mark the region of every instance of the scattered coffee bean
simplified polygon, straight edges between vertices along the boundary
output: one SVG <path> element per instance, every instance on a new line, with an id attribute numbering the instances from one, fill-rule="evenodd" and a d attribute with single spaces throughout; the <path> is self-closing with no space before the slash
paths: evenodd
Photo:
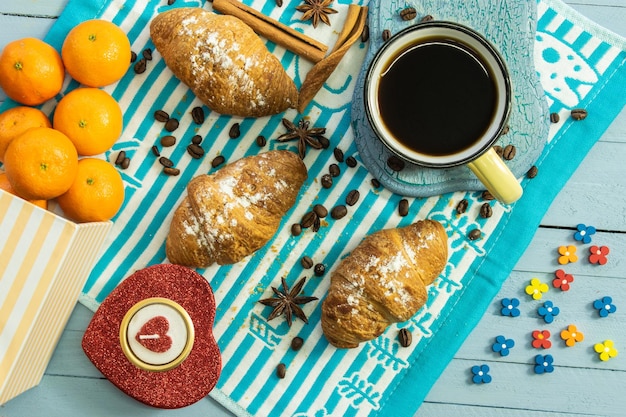
<path id="1" fill-rule="evenodd" d="M 280 363 L 276 368 L 276 373 L 277 377 L 281 379 L 285 378 L 286 374 L 286 366 L 284 363 Z"/>
<path id="2" fill-rule="evenodd" d="M 278 7 L 282 7 L 283 3 L 283 0 L 275 0 L 275 2 L 277 6 Z"/>
<path id="3" fill-rule="evenodd" d="M 142 55 L 145 59 L 149 61 L 152 60 L 152 50 L 151 48 L 147 48 L 142 51 Z"/>
<path id="4" fill-rule="evenodd" d="M 126 152 L 123 150 L 119 152 L 115 161 L 115 165 L 121 165 L 121 164 L 125 157 L 126 159 Z"/>
<path id="5" fill-rule="evenodd" d="M 370 182 L 373 188 L 379 188 L 381 185 L 379 180 L 375 178 L 372 178 Z"/>
<path id="6" fill-rule="evenodd" d="M 205 152 L 203 148 L 199 145 L 193 144 L 193 143 L 187 146 L 187 153 L 195 159 L 199 159 L 203 157 Z"/>
<path id="7" fill-rule="evenodd" d="M 334 156 L 338 163 L 339 162 L 344 162 L 344 154 L 342 150 L 338 148 L 334 148 L 333 152 Z"/>
<path id="8" fill-rule="evenodd" d="M 551 123 L 558 123 L 560 121 L 560 117 L 558 113 L 554 113 L 554 112 L 550 114 L 550 119 Z"/>
<path id="9" fill-rule="evenodd" d="M 239 137 L 241 133 L 240 130 L 240 124 L 238 123 L 234 123 L 231 127 L 229 131 L 229 136 L 231 139 L 235 139 Z"/>
<path id="10" fill-rule="evenodd" d="M 154 119 L 160 122 L 166 122 L 168 121 L 170 117 L 168 113 L 162 110 L 156 110 L 154 113 Z"/>
<path id="11" fill-rule="evenodd" d="M 174 4 L 176 0 L 168 0 L 167 3 L 168 5 L 172 5 Z"/>
<path id="12" fill-rule="evenodd" d="M 497 155 L 502 158 L 503 156 L 503 150 L 502 146 L 498 145 L 494 145 L 493 148 Z"/>
<path id="13" fill-rule="evenodd" d="M 482 235 L 482 232 L 478 229 L 471 229 L 473 230 L 469 231 L 467 236 L 471 241 L 479 239 Z"/>
<path id="14" fill-rule="evenodd" d="M 365 24 L 362 31 L 361 36 L 361 42 L 365 43 L 366 42 L 369 40 L 369 32 L 370 34 L 369 25 L 367 24 Z"/>
<path id="15" fill-rule="evenodd" d="M 398 172 L 401 171 L 405 168 L 405 162 L 401 159 L 395 155 L 391 155 L 387 160 L 387 164 L 391 170 Z"/>
<path id="16" fill-rule="evenodd" d="M 303 268 L 308 269 L 312 268 L 314 264 L 313 260 L 308 256 L 303 256 L 300 260 L 300 262 Z"/>
<path id="17" fill-rule="evenodd" d="M 408 7 L 402 10 L 401 9 L 400 15 L 401 19 L 405 21 L 409 21 L 415 19 L 417 15 L 416 9 L 412 7 Z"/>
<path id="18" fill-rule="evenodd" d="M 311 230 L 314 232 L 318 232 L 321 226 L 321 222 L 320 218 L 316 216 L 313 225 L 311 226 Z"/>
<path id="19" fill-rule="evenodd" d="M 337 164 L 333 163 L 329 165 L 329 174 L 333 177 L 337 177 L 339 176 L 341 172 L 340 168 Z"/>
<path id="20" fill-rule="evenodd" d="M 583 120 L 587 117 L 588 113 L 585 109 L 577 108 L 572 110 L 571 111 L 571 116 L 574 120 L 578 121 Z"/>
<path id="21" fill-rule="evenodd" d="M 336 220 L 338 220 L 346 216 L 347 212 L 347 207 L 343 205 L 339 205 L 332 208 L 331 213 L 331 217 Z"/>
<path id="22" fill-rule="evenodd" d="M 302 338 L 298 336 L 297 336 L 293 338 L 291 342 L 291 348 L 295 351 L 297 351 L 301 349 L 303 345 L 303 341 L 304 342 Z"/>
<path id="23" fill-rule="evenodd" d="M 324 206 L 320 204 L 316 204 L 313 208 L 313 210 L 317 215 L 320 218 L 324 218 L 328 215 L 328 211 L 325 206 Z"/>
<path id="24" fill-rule="evenodd" d="M 533 165 L 527 172 L 526 176 L 530 179 L 531 179 L 536 177 L 538 173 L 538 167 Z"/>
<path id="25" fill-rule="evenodd" d="M 132 63 L 136 62 L 137 58 L 137 56 L 136 52 L 132 51 L 131 52 L 131 57 L 130 62 Z"/>
<path id="26" fill-rule="evenodd" d="M 388 29 L 384 29 L 382 32 L 382 40 L 386 42 L 387 41 L 391 38 L 391 31 Z"/>
<path id="27" fill-rule="evenodd" d="M 293 223 L 291 227 L 291 234 L 294 236 L 299 236 L 302 232 L 302 228 L 299 223 Z"/>
<path id="28" fill-rule="evenodd" d="M 203 139 L 200 135 L 194 135 L 191 140 L 191 143 L 196 145 L 200 145 Z"/>
<path id="29" fill-rule="evenodd" d="M 158 147 L 155 145 L 154 144 L 151 148 L 151 150 L 154 156 L 159 157 L 160 155 L 160 153 Z"/>
<path id="30" fill-rule="evenodd" d="M 346 165 L 349 167 L 353 168 L 357 166 L 357 160 L 352 156 L 348 156 L 350 157 L 346 158 Z"/>
<path id="31" fill-rule="evenodd" d="M 258 135 L 256 139 L 256 143 L 259 147 L 263 147 L 265 146 L 267 142 L 266 138 L 262 135 Z"/>
<path id="32" fill-rule="evenodd" d="M 314 224 L 316 217 L 317 219 L 317 214 L 313 211 L 308 211 L 310 212 L 305 213 L 300 222 L 301 227 L 305 229 L 310 227 Z"/>
<path id="33" fill-rule="evenodd" d="M 399 342 L 402 347 L 408 347 L 411 345 L 412 341 L 412 334 L 408 329 L 404 328 L 400 329 L 400 330 L 398 334 L 398 338 Z"/>
<path id="34" fill-rule="evenodd" d="M 162 166 L 167 167 L 173 167 L 174 165 L 174 164 L 169 158 L 162 156 L 159 158 L 159 162 Z"/>
<path id="35" fill-rule="evenodd" d="M 219 155 L 212 159 L 211 166 L 214 168 L 216 168 L 221 165 L 225 162 L 225 158 L 223 155 Z"/>
<path id="36" fill-rule="evenodd" d="M 514 145 L 510 144 L 504 147 L 503 151 L 503 155 L 502 157 L 506 160 L 511 160 L 515 157 L 516 153 L 516 148 Z"/>
<path id="37" fill-rule="evenodd" d="M 165 124 L 165 130 L 169 131 L 167 132 L 172 132 L 176 130 L 178 128 L 179 124 L 179 120 L 175 118 L 170 117 Z"/>
<path id="38" fill-rule="evenodd" d="M 432 15 L 428 14 L 421 18 L 421 22 L 426 22 L 434 20 L 434 17 Z"/>
<path id="39" fill-rule="evenodd" d="M 192 118 L 195 123 L 199 125 L 203 123 L 205 119 L 205 116 L 204 111 L 201 106 L 197 106 L 192 109 L 191 114 Z"/>
<path id="40" fill-rule="evenodd" d="M 358 201 L 360 197 L 360 194 L 358 190 L 354 189 L 350 191 L 349 192 L 346 197 L 346 204 L 349 206 L 354 206 Z"/>
<path id="41" fill-rule="evenodd" d="M 180 170 L 176 168 L 170 167 L 165 167 L 163 170 L 164 173 L 171 176 L 177 176 L 180 174 Z"/>
<path id="42" fill-rule="evenodd" d="M 160 142 L 160 144 L 164 147 L 169 147 L 175 145 L 175 144 L 177 140 L 175 136 L 169 135 L 168 135 L 161 137 Z"/>
<path id="43" fill-rule="evenodd" d="M 130 164 L 130 158 L 126 157 L 121 161 L 120 168 L 124 170 L 128 168 Z"/>
<path id="44" fill-rule="evenodd" d="M 482 192 L 481 197 L 484 200 L 490 201 L 495 199 L 495 197 L 487 190 L 486 190 Z"/>
<path id="45" fill-rule="evenodd" d="M 493 212 L 491 205 L 488 203 L 486 202 L 482 204 L 479 211 L 481 217 L 484 218 L 489 218 L 492 216 Z"/>
<path id="46" fill-rule="evenodd" d="M 321 183 L 322 187 L 326 189 L 331 188 L 333 184 L 333 180 L 331 175 L 329 174 L 323 174 L 321 178 Z"/>
<path id="47" fill-rule="evenodd" d="M 462 214 L 466 212 L 468 205 L 468 201 L 467 199 L 464 199 L 460 200 L 456 207 L 456 210 L 457 214 Z"/>
<path id="48" fill-rule="evenodd" d="M 145 72 L 147 68 L 147 60 L 144 58 L 142 58 L 135 62 L 135 63 L 133 67 L 135 73 L 137 74 L 141 74 Z"/>
<path id="49" fill-rule="evenodd" d="M 510 126 L 507 124 L 503 129 L 501 135 L 504 135 L 508 134 L 510 130 Z"/>
<path id="50" fill-rule="evenodd" d="M 314 267 L 314 274 L 319 277 L 319 276 L 323 276 L 325 273 L 326 269 L 325 265 L 321 263 L 317 263 Z"/>
<path id="51" fill-rule="evenodd" d="M 399 215 L 403 217 L 408 215 L 409 209 L 409 203 L 407 199 L 401 199 L 398 205 L 398 211 Z"/>
<path id="52" fill-rule="evenodd" d="M 322 149 L 328 149 L 330 145 L 330 140 L 324 136 L 318 136 L 317 138 L 320 143 L 322 147 Z"/>

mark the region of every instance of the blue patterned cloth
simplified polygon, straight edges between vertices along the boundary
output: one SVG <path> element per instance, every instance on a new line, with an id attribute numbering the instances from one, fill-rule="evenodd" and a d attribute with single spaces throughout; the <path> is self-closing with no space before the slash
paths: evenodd
<path id="1" fill-rule="evenodd" d="M 185 194 L 185 185 L 194 175 L 213 171 L 209 161 L 220 153 L 229 161 L 271 149 L 295 149 L 292 143 L 281 144 L 273 140 L 283 132 L 282 116 L 295 121 L 307 116 L 312 126 L 326 126 L 332 149 L 323 151 L 308 150 L 305 162 L 310 172 L 296 205 L 287 215 L 273 240 L 251 257 L 235 265 L 200 270 L 213 287 L 218 307 L 214 332 L 223 356 L 223 374 L 211 395 L 238 415 L 346 416 L 357 415 L 398 416 L 412 415 L 464 340 L 480 318 L 529 243 L 548 206 L 593 145 L 624 106 L 626 81 L 624 40 L 583 18 L 558 0 L 511 1 L 511 20 L 488 19 L 482 7 L 489 1 L 419 1 L 418 11 L 444 18 L 467 16 L 467 23 L 480 25 L 498 40 L 498 31 L 519 30 L 514 24 L 523 8 L 525 30 L 536 25 L 537 33 L 529 33 L 532 46 L 523 38 L 504 55 L 520 54 L 532 57 L 549 106 L 516 107 L 515 131 L 510 140 L 520 140 L 526 117 L 543 123 L 548 111 L 560 113 L 560 123 L 549 125 L 544 137 L 530 138 L 529 156 L 520 155 L 515 169 L 524 189 L 524 197 L 513 206 L 503 206 L 491 200 L 493 216 L 485 220 L 477 214 L 482 201 L 479 187 L 461 182 L 455 190 L 431 190 L 436 195 L 409 198 L 409 216 L 398 216 L 398 202 L 407 196 L 371 186 L 372 175 L 357 147 L 351 123 L 352 95 L 361 88 L 357 80 L 367 55 L 367 44 L 356 43 L 302 116 L 291 110 L 281 115 L 258 119 L 240 119 L 209 113 L 202 127 L 191 122 L 190 110 L 201 103 L 171 74 L 156 51 L 145 73 L 137 76 L 131 69 L 121 81 L 106 88 L 120 103 L 124 111 L 125 130 L 117 144 L 102 157 L 112 161 L 121 149 L 131 158 L 130 167 L 122 172 L 126 186 L 126 200 L 80 299 L 94 311 L 115 286 L 134 270 L 165 261 L 164 243 L 173 211 Z M 317 277 L 300 266 L 300 257 L 307 255 L 331 270 L 364 236 L 379 229 L 404 225 L 425 217 L 444 223 L 449 237 L 450 259 L 443 273 L 429 289 L 429 301 L 411 320 L 390 327 L 381 337 L 352 350 L 338 350 L 328 344 L 321 331 L 319 301 L 303 307 L 310 320 L 309 325 L 296 320 L 290 329 L 282 318 L 267 322 L 268 309 L 256 301 L 271 295 L 271 286 L 279 286 L 281 276 L 291 285 L 302 276 L 309 277 L 303 292 L 323 299 L 328 288 L 329 276 Z M 82 20 L 96 17 L 111 20 L 128 33 L 134 52 L 154 47 L 149 38 L 148 22 L 155 14 L 175 6 L 212 7 L 203 0 L 179 0 L 171 7 L 163 0 L 72 0 L 45 39 L 59 49 L 68 30 Z M 294 9 L 300 0 L 286 0 L 280 9 L 272 1 L 246 0 L 247 4 L 331 46 L 343 22 L 348 0 L 334 2 L 339 14 L 331 15 L 332 27 L 322 25 L 315 29 Z M 308 230 L 298 237 L 291 236 L 290 226 L 316 203 L 330 207 L 343 203 L 348 191 L 359 189 L 361 198 L 342 220 L 327 219 L 317 233 Z M 166 132 L 151 114 L 161 108 L 182 121 L 176 132 L 180 145 L 162 151 L 182 170 L 179 177 L 165 176 L 150 150 Z M 268 42 L 267 44 L 299 86 L 312 64 Z M 322 188 L 319 180 L 334 160 L 332 150 L 336 146 L 357 160 L 356 168 L 339 163 L 342 172 L 331 189 Z M 184 150 L 193 135 L 202 135 L 206 156 L 200 160 L 192 159 Z M 402 326 L 414 333 L 411 347 L 401 348 L 396 335 Z M 567 115 L 574 106 L 588 109 L 588 119 L 574 123 Z M 241 123 L 241 139 L 229 139 L 228 130 L 235 121 Z M 296 352 L 288 346 L 295 335 L 304 338 L 304 347 Z M 287 364 L 287 378 L 276 378 L 274 368 L 280 362 Z M 457 202 L 467 198 L 468 210 L 460 216 L 455 210 Z M 534 164 L 540 174 L 532 180 L 522 175 Z M 481 229 L 483 238 L 472 240 L 466 236 L 474 228 Z M 269 139 L 262 149 L 254 141 L 259 134 Z M 383 23 L 371 28 L 371 37 L 379 36 Z M 43 105 L 47 113 L 53 111 L 54 102 Z M 64 91 L 77 87 L 71 80 Z M 536 94 L 525 90 L 518 94 Z M 472 16 L 479 15 L 480 24 Z"/>

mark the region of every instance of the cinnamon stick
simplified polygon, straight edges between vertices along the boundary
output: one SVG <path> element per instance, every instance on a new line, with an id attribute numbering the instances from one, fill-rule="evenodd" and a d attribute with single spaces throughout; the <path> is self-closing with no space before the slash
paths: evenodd
<path id="1" fill-rule="evenodd" d="M 277 44 L 314 63 L 321 61 L 326 54 L 328 47 L 322 43 L 303 34 L 279 22 L 236 0 L 213 0 L 212 7 L 216 11 L 233 16 L 238 18 L 248 25 L 258 34 Z"/>

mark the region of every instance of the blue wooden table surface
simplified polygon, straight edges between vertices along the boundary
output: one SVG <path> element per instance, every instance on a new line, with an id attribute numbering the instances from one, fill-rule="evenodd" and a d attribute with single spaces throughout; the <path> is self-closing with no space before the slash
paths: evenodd
<path id="1" fill-rule="evenodd" d="M 472 332 L 431 391 L 415 416 L 497 416 L 518 417 L 561 416 L 622 416 L 626 413 L 626 251 L 626 108 L 595 146 L 558 196 L 543 219 L 532 242 L 477 327 Z M 210 398 L 180 410 L 161 410 L 148 407 L 128 397 L 103 378 L 82 352 L 80 341 L 93 313 L 78 303 L 59 342 L 42 382 L 37 386 L 0 407 L 0 417 L 63 416 L 228 416 L 232 415 Z M 551 296 L 564 314 L 562 323 L 575 325 L 584 332 L 586 343 L 583 349 L 566 348 L 557 331 L 551 336 L 553 346 L 549 351 L 541 352 L 531 346 L 531 332 L 543 328 L 535 316 L 523 313 L 513 324 L 499 313 L 499 302 L 504 297 L 518 297 L 523 309 L 531 304 L 523 289 L 535 276 L 546 282 L 555 270 L 555 248 L 569 241 L 578 222 L 595 226 L 598 230 L 594 240 L 611 249 L 609 263 L 599 268 L 580 261 L 567 270 L 575 276 L 575 284 L 570 291 Z M 9 41 L 29 36 L 43 38 L 68 0 L 1 0 L 0 5 L 0 50 Z M 626 36 L 626 3 L 622 0 L 570 0 L 566 2 L 584 15 L 622 36 Z M 550 353 L 555 359 L 556 369 L 551 375 L 536 376 L 531 365 L 533 356 L 538 353 Z M 495 357 L 490 345 L 498 334 L 516 340 L 515 354 L 500 358 Z M 606 294 L 613 298 L 617 311 L 610 320 L 601 320 L 591 303 Z M 607 362 L 599 361 L 592 344 L 612 339 L 621 354 Z M 489 364 L 493 380 L 490 384 L 476 385 L 470 382 L 470 367 L 484 363 Z"/>

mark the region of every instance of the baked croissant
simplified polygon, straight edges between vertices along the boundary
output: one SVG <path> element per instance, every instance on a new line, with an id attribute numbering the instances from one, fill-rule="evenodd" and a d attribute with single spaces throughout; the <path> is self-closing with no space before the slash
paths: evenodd
<path id="1" fill-rule="evenodd" d="M 198 268 L 205 268 L 216 262 L 221 265 L 235 263 L 264 246 L 275 234 L 283 217 L 295 202 L 300 189 L 307 177 L 307 170 L 301 159 L 292 151 L 276 150 L 253 156 L 246 157 L 225 166 L 214 173 L 201 175 L 194 178 L 187 184 L 187 194 L 174 213 L 166 243 L 166 256 L 171 263 Z"/>
<path id="2" fill-rule="evenodd" d="M 376 232 L 366 237 L 339 265 L 331 274 L 331 281 L 327 296 L 322 305 L 321 327 L 328 341 L 337 348 L 353 348 L 364 342 L 378 337 L 390 324 L 409 320 L 427 301 L 427 286 L 439 276 L 446 264 L 448 255 L 447 235 L 441 223 L 430 220 L 422 220 L 402 228 L 387 229 Z"/>
<path id="3" fill-rule="evenodd" d="M 270 53 L 261 38 L 246 24 L 236 17 L 225 15 L 219 15 L 201 8 L 177 8 L 158 14 L 150 23 L 150 33 L 153 43 L 174 75 L 191 89 L 196 96 L 211 109 L 221 114 L 248 117 L 258 117 L 280 113 L 288 108 L 296 106 L 298 101 L 298 91 L 293 81 L 287 74 L 278 59 Z"/>

